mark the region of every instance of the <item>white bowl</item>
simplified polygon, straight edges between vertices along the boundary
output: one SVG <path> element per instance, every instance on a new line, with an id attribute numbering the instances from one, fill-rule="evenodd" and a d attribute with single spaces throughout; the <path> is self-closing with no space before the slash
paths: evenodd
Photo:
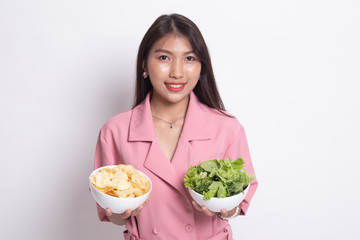
<path id="1" fill-rule="evenodd" d="M 203 195 L 200 194 L 189 188 L 189 191 L 191 196 L 199 206 L 206 206 L 210 211 L 215 212 L 219 212 L 223 209 L 225 209 L 228 211 L 233 209 L 241 203 L 245 197 L 248 191 L 250 184 L 249 184 L 242 194 L 240 193 L 236 195 L 228 197 L 222 198 L 211 198 L 207 201 L 203 200 Z"/>
<path id="2" fill-rule="evenodd" d="M 91 193 L 96 202 L 104 209 L 109 208 L 114 213 L 122 213 L 126 211 L 128 209 L 134 210 L 139 206 L 145 202 L 149 195 L 151 191 L 152 187 L 152 183 L 149 177 L 145 174 L 138 170 L 137 170 L 140 174 L 141 175 L 147 178 L 150 182 L 151 186 L 149 191 L 145 194 L 141 196 L 133 198 L 120 198 L 111 196 L 101 192 L 94 187 L 90 180 L 89 181 Z M 113 165 L 109 166 L 105 166 L 97 169 L 92 172 L 90 176 L 95 176 L 97 172 L 101 169 L 106 168 L 113 168 L 117 166 L 118 165 Z"/>

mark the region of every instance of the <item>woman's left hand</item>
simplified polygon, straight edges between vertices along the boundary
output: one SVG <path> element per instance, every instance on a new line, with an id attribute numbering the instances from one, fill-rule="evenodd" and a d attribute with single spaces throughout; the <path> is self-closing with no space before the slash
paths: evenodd
<path id="1" fill-rule="evenodd" d="M 204 213 L 205 215 L 209 216 L 213 216 L 215 213 L 209 210 L 207 207 L 198 205 L 195 201 L 192 201 L 192 203 L 195 209 Z M 230 211 L 225 210 L 227 209 L 222 209 L 220 212 L 221 216 L 224 217 L 232 216 L 235 213 L 236 209 L 236 208 L 235 208 Z"/>
<path id="2" fill-rule="evenodd" d="M 195 201 L 192 201 L 192 203 L 195 209 L 202 212 L 206 215 L 209 216 L 213 216 L 215 213 L 209 210 L 207 207 L 198 205 Z"/>
<path id="3" fill-rule="evenodd" d="M 226 217 L 233 216 L 235 214 L 236 210 L 236 208 L 233 209 L 229 211 L 225 210 L 227 209 L 222 209 L 220 212 L 220 213 L 222 217 Z"/>

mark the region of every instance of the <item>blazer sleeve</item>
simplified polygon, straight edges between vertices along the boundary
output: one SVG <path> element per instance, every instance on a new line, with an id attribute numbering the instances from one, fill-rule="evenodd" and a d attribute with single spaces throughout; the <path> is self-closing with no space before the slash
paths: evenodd
<path id="1" fill-rule="evenodd" d="M 100 131 L 98 138 L 98 140 L 96 146 L 95 154 L 94 169 L 96 169 L 103 166 L 111 165 L 115 165 L 115 159 L 112 148 L 110 146 L 103 137 Z M 102 221 L 108 222 L 110 221 L 106 215 L 105 216 L 105 211 L 98 203 L 97 205 L 96 203 L 97 207 L 98 216 L 101 222 Z"/>
<path id="2" fill-rule="evenodd" d="M 230 145 L 226 152 L 225 157 L 227 157 L 232 160 L 237 160 L 235 159 L 241 158 L 245 161 L 244 168 L 244 169 L 248 171 L 249 174 L 254 174 L 254 178 L 251 183 L 247 194 L 244 200 L 241 202 L 240 207 L 241 211 L 240 213 L 241 215 L 245 215 L 249 207 L 250 202 L 257 188 L 258 184 L 257 178 L 256 178 L 253 166 L 250 155 L 249 149 L 245 132 L 244 128 L 241 126 L 241 127 L 234 142 Z"/>

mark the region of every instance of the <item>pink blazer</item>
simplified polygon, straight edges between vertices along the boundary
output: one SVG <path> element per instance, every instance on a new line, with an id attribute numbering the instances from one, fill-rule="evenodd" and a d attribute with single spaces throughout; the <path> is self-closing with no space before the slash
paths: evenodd
<path id="1" fill-rule="evenodd" d="M 150 107 L 149 94 L 143 102 L 132 110 L 115 116 L 107 121 L 100 131 L 95 156 L 95 168 L 107 165 L 122 164 L 130 164 L 150 177 L 153 185 L 149 203 L 139 215 L 128 220 L 124 234 L 125 240 L 134 239 L 151 240 L 155 239 L 208 240 L 232 239 L 232 233 L 228 221 L 220 219 L 216 214 L 210 217 L 194 209 L 191 203 L 192 199 L 184 185 L 183 179 L 190 165 L 197 165 L 204 161 L 214 159 L 223 159 L 227 157 L 234 160 L 241 156 L 245 161 L 245 169 L 250 173 L 254 173 L 244 129 L 236 119 L 225 116 L 217 111 L 200 103 L 195 94 L 191 93 L 188 109 L 183 128 L 176 151 L 171 162 L 165 156 L 156 139 Z M 245 214 L 257 187 L 257 178 L 252 181 L 246 199 L 240 204 L 241 214 Z M 98 206 L 98 214 L 101 221 L 109 221 L 104 214 L 104 210 Z"/>

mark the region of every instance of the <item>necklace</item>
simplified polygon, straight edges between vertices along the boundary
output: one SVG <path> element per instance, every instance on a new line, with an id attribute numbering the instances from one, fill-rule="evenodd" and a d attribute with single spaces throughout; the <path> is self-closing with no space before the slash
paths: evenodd
<path id="1" fill-rule="evenodd" d="M 170 124 L 170 128 L 173 128 L 173 124 L 180 119 L 184 118 L 186 116 L 181 117 L 176 119 L 172 122 L 167 121 L 153 115 L 152 116 L 157 119 L 167 123 Z"/>

